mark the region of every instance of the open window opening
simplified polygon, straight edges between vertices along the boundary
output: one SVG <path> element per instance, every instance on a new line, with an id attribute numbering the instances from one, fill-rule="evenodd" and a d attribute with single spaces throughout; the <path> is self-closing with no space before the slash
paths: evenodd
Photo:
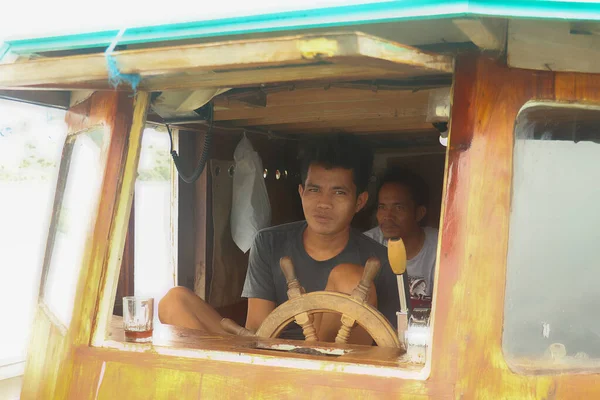
<path id="1" fill-rule="evenodd" d="M 38 299 L 42 263 L 44 258 L 44 248 L 54 196 L 62 148 L 66 138 L 65 110 L 40 106 L 0 98 L 0 289 L 1 314 L 4 322 L 0 334 L 0 381 L 23 374 L 28 345 Z"/>
<path id="2" fill-rule="evenodd" d="M 241 140 L 247 138 L 263 163 L 260 171 L 268 196 L 271 227 L 306 219 L 298 191 L 301 181 L 301 165 L 304 146 L 310 139 L 342 132 L 356 135 L 374 151 L 372 171 L 367 188 L 369 199 L 364 208 L 353 217 L 351 227 L 361 234 L 378 227 L 379 190 L 389 170 L 409 171 L 420 177 L 427 187 L 426 211 L 419 220 L 420 229 L 434 242 L 431 251 L 436 254 L 446 148 L 440 142 L 440 135 L 447 136 L 449 81 L 437 88 L 426 87 L 407 90 L 401 85 L 389 84 L 376 90 L 366 83 L 330 82 L 326 84 L 274 85 L 225 92 L 213 98 L 214 121 L 211 153 L 203 174 L 194 184 L 187 184 L 180 180 L 177 189 L 177 285 L 186 287 L 213 307 L 222 317 L 231 319 L 240 326 L 246 325 L 248 302 L 242 295 L 250 254 L 241 250 L 232 237 L 231 218 L 234 180 L 237 170 L 234 153 Z M 274 356 L 303 357 L 309 356 L 315 359 L 405 367 L 413 371 L 420 371 L 425 363 L 424 346 L 412 354 L 385 347 L 311 343 L 287 339 L 266 339 L 230 336 L 225 340 L 188 329 L 164 326 L 155 318 L 154 346 L 239 352 Z M 169 121 L 177 137 L 179 154 L 185 171 L 191 171 L 202 153 L 207 124 L 200 116 L 196 121 Z M 423 346 L 429 339 L 428 321 L 433 290 L 424 290 L 428 276 L 416 276 L 409 279 L 406 289 L 412 293 L 410 305 L 414 327 L 411 340 Z M 110 341 L 124 341 L 120 320 L 115 318 Z M 259 106 L 246 100 L 260 95 L 266 102 Z M 136 185 L 135 219 L 144 218 L 139 214 L 138 189 Z M 163 118 L 151 112 L 149 119 L 160 123 Z M 142 161 L 147 147 L 142 146 Z M 136 274 L 141 274 L 136 261 Z M 153 212 L 146 217 L 157 217 Z"/>
<path id="3" fill-rule="evenodd" d="M 171 288 L 177 285 L 177 273 L 176 269 L 177 257 L 177 181 L 173 179 L 173 169 L 169 149 L 170 141 L 166 128 L 153 124 L 148 124 L 144 129 L 133 200 L 117 289 L 113 313 L 119 316 L 123 315 L 122 296 L 138 296 L 160 298 Z"/>

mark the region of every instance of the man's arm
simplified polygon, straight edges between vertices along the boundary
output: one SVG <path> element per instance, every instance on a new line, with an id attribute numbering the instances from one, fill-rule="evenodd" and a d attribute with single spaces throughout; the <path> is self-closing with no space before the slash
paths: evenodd
<path id="1" fill-rule="evenodd" d="M 248 269 L 243 291 L 241 296 L 248 298 L 248 309 L 246 323 L 246 328 L 254 331 L 257 330 L 269 313 L 275 309 L 276 305 L 276 296 L 271 267 L 269 262 L 272 258 L 270 253 L 273 247 L 268 238 L 265 238 L 259 233 L 255 238 L 250 251 Z"/>
<path id="2" fill-rule="evenodd" d="M 246 328 L 255 332 L 260 326 L 264 320 L 275 308 L 275 302 L 258 298 L 248 298 L 248 310 L 246 324 Z"/>

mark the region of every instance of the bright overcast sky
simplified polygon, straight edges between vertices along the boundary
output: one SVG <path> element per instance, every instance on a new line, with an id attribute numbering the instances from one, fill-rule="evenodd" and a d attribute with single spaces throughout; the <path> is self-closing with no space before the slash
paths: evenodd
<path id="1" fill-rule="evenodd" d="M 88 32 L 125 27 L 142 26 L 220 18 L 234 16 L 258 14 L 342 5 L 378 2 L 378 0 L 211 0 L 165 0 L 161 1 L 137 0 L 106 0 L 94 1 L 72 0 L 4 0 L 10 2 L 10 8 L 3 6 L 0 23 L 0 42 L 5 40 L 60 35 L 64 34 Z"/>

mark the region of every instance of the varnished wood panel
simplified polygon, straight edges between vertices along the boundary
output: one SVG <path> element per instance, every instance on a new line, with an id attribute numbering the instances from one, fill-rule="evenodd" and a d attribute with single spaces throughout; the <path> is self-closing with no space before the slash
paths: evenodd
<path id="1" fill-rule="evenodd" d="M 433 363 L 430 381 L 446 380 L 456 382 L 456 395 L 465 398 L 589 398 L 597 396 L 600 390 L 598 373 L 589 375 L 519 376 L 510 371 L 503 356 L 501 340 L 502 336 L 507 249 L 509 226 L 514 122 L 519 111 L 526 102 L 536 99 L 600 101 L 599 77 L 508 69 L 491 60 L 466 57 L 457 64 L 445 197 L 434 310 L 434 340 L 432 348 Z"/>
<path id="2" fill-rule="evenodd" d="M 103 273 L 102 268 L 105 264 L 108 251 L 111 243 L 109 239 L 111 224 L 116 204 L 116 197 L 120 183 L 120 172 L 123 166 L 132 118 L 133 101 L 129 94 L 117 92 L 98 92 L 91 97 L 90 119 L 86 122 L 93 125 L 95 120 L 107 127 L 110 132 L 111 136 L 107 162 L 101 190 L 99 207 L 94 227 L 93 240 L 88 258 L 84 258 L 84 265 L 79 278 L 71 328 L 73 344 L 89 344 L 98 303 L 97 298 Z"/>

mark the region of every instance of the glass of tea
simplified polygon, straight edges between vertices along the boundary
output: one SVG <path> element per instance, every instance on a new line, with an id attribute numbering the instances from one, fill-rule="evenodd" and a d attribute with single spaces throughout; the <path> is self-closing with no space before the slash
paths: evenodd
<path id="1" fill-rule="evenodd" d="M 128 296 L 123 298 L 123 320 L 125 335 L 126 342 L 147 343 L 152 342 L 154 307 L 154 299 L 147 297 Z"/>

